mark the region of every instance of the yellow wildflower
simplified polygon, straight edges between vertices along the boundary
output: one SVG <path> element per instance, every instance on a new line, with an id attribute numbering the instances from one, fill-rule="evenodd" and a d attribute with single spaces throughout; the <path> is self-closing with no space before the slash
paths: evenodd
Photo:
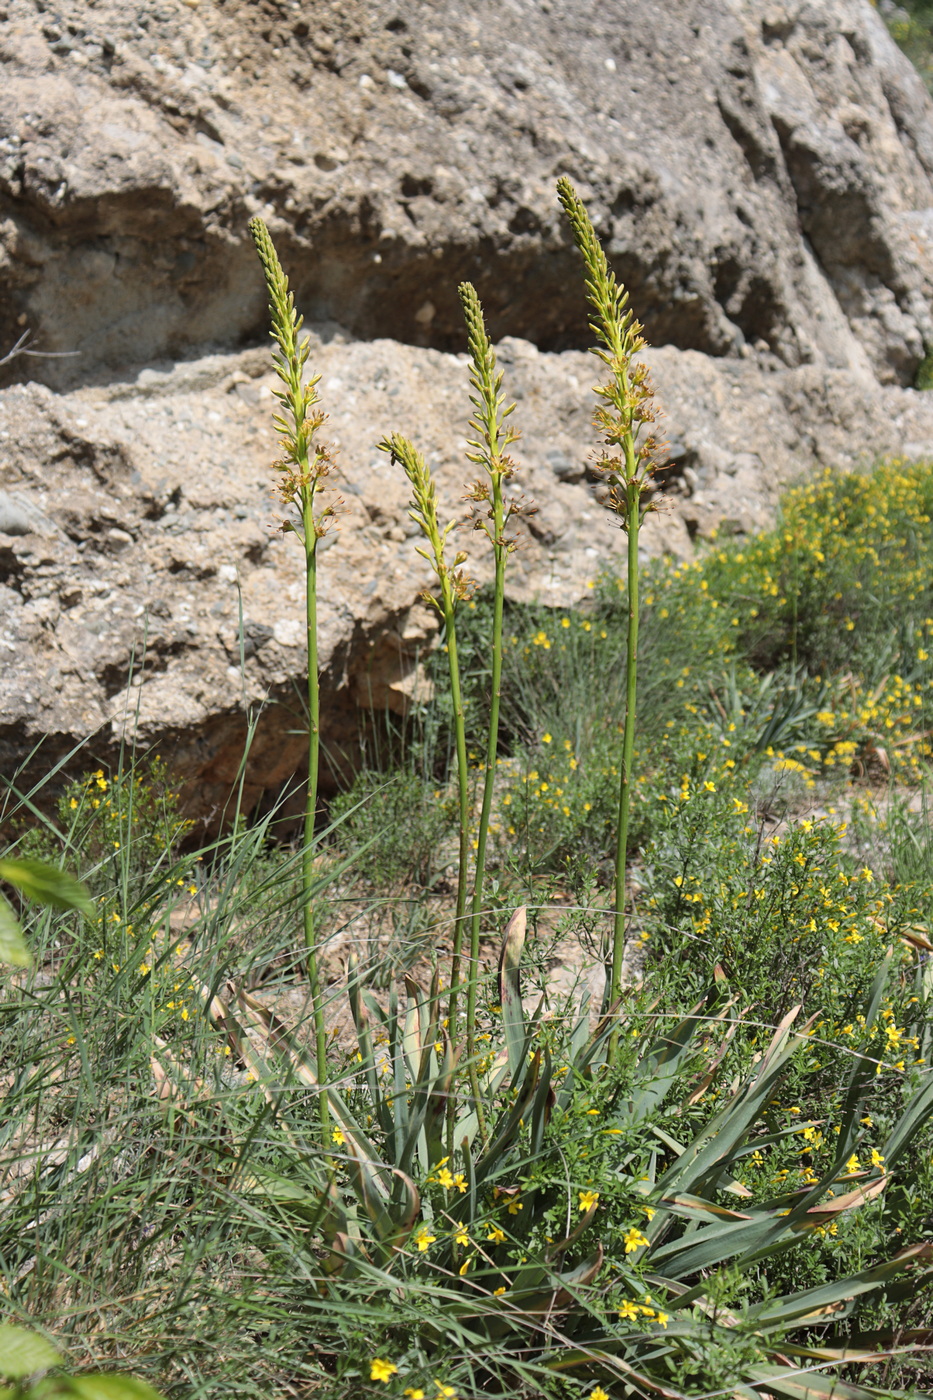
<path id="1" fill-rule="evenodd" d="M 392 1362 L 385 1359 L 374 1358 L 371 1362 L 370 1380 L 386 1383 L 389 1381 L 392 1375 L 397 1373 L 398 1368 Z"/>

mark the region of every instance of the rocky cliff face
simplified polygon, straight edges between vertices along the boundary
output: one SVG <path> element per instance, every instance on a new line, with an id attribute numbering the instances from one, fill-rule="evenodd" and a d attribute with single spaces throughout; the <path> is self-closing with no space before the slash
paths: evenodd
<path id="1" fill-rule="evenodd" d="M 237 341 L 260 333 L 265 307 L 244 224 L 255 211 L 269 216 L 310 319 L 334 319 L 354 334 L 451 349 L 462 343 L 454 289 L 464 275 L 478 282 L 496 335 L 517 334 L 548 350 L 580 345 L 586 337 L 572 254 L 552 197 L 556 175 L 567 171 L 582 188 L 653 341 L 721 356 L 762 341 L 785 363 L 871 368 L 882 381 L 909 384 L 929 338 L 932 139 L 927 94 L 866 0 L 712 3 L 708 0 L 507 0 L 440 5 L 431 0 L 339 0 L 131 4 L 6 0 L 0 54 L 4 67 L 0 114 L 0 279 L 6 340 L 22 315 L 56 348 L 82 351 L 74 375 Z"/>
<path id="2" fill-rule="evenodd" d="M 667 480 L 668 507 L 646 544 L 682 553 L 722 518 L 741 531 L 767 522 L 778 483 L 816 464 L 859 461 L 881 450 L 933 451 L 933 407 L 909 387 L 933 337 L 933 130 L 929 97 L 866 0 L 775 3 L 620 0 L 504 0 L 488 3 L 165 0 L 156 5 L 0 0 L 0 349 L 29 329 L 40 349 L 80 352 L 69 359 L 15 359 L 0 408 L 0 761 L 7 772 L 44 732 L 50 757 L 95 730 L 94 752 L 108 756 L 126 727 L 177 754 L 204 813 L 221 801 L 239 757 L 245 704 L 270 697 L 251 776 L 256 794 L 285 780 L 300 760 L 301 737 L 290 697 L 301 668 L 295 551 L 275 536 L 267 464 L 273 455 L 267 352 L 238 348 L 264 335 L 264 293 L 245 223 L 257 211 L 267 218 L 315 335 L 348 508 L 325 561 L 324 649 L 333 741 L 357 702 L 404 707 L 430 634 L 400 483 L 372 447 L 385 429 L 406 429 L 433 455 L 450 509 L 460 511 L 466 373 L 455 291 L 464 276 L 477 283 L 519 401 L 526 490 L 540 505 L 513 577 L 518 595 L 571 600 L 620 544 L 585 473 L 592 364 L 576 257 L 558 218 L 553 182 L 566 171 L 582 191 L 651 339 L 675 465 Z M 238 582 L 245 613 L 244 656 L 237 640 Z"/>

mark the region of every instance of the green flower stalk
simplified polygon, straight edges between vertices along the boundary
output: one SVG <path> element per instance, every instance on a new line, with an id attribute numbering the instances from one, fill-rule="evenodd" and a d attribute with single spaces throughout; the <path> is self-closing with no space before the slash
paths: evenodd
<path id="1" fill-rule="evenodd" d="M 318 374 L 302 382 L 311 347 L 308 338 L 298 341 L 304 319 L 296 314 L 293 295 L 264 221 L 257 217 L 248 225 L 261 262 L 270 299 L 271 335 L 276 342 L 275 367 L 283 387 L 275 392 L 283 411 L 274 418 L 283 454 L 274 466 L 279 475 L 278 492 L 283 503 L 294 513 L 282 523 L 282 531 L 296 533 L 302 541 L 305 554 L 308 719 L 309 727 L 308 775 L 302 860 L 302 893 L 304 941 L 315 1031 L 318 1080 L 322 1086 L 326 1078 L 326 1031 L 315 932 L 313 893 L 313 861 L 320 753 L 320 695 L 317 626 L 317 546 L 335 512 L 333 505 L 319 506 L 319 487 L 334 465 L 328 448 L 315 438 L 327 416 L 319 409 Z M 329 1118 L 326 1094 L 322 1087 L 319 1097 L 322 1131 L 326 1134 Z"/>
<path id="2" fill-rule="evenodd" d="M 467 898 L 470 846 L 470 788 L 456 626 L 457 604 L 470 593 L 471 583 L 460 567 L 466 560 L 466 554 L 458 551 L 451 566 L 446 557 L 447 540 L 456 523 L 451 521 L 442 528 L 438 522 L 436 485 L 424 458 L 405 437 L 395 433 L 382 440 L 378 445 L 403 467 L 413 491 L 409 516 L 419 527 L 427 543 L 427 548 L 418 547 L 417 552 L 431 564 L 438 579 L 439 597 L 427 590 L 422 597 L 436 609 L 443 621 L 453 710 L 458 783 L 459 837 L 459 854 L 448 1021 L 448 1031 L 452 1043 L 456 1042 L 461 970 L 461 961 Z"/>
<path id="3" fill-rule="evenodd" d="M 569 179 L 561 177 L 556 189 L 585 265 L 587 298 L 594 313 L 590 325 L 600 344 L 592 350 L 611 372 L 607 383 L 594 387 L 601 402 L 594 415 L 594 425 L 602 435 L 602 450 L 596 465 L 609 482 L 609 506 L 619 517 L 626 534 L 628 616 L 626 670 L 626 700 L 618 813 L 611 953 L 607 958 L 609 1007 L 620 1002 L 625 928 L 624 910 L 635 725 L 639 600 L 638 545 L 641 520 L 651 508 L 652 478 L 661 445 L 652 436 L 641 436 L 644 426 L 656 420 L 652 388 L 646 366 L 635 358 L 647 345 L 641 335 L 642 328 L 628 307 L 628 294 L 612 272 L 586 210 Z M 614 1032 L 610 1054 L 615 1052 L 618 1034 Z"/>
<path id="4" fill-rule="evenodd" d="M 477 840 L 471 908 L 470 963 L 467 991 L 467 1052 L 471 1074 L 475 1077 L 476 1048 L 475 1044 L 480 932 L 486 855 L 497 758 L 503 649 L 502 644 L 504 594 L 506 561 L 516 542 L 504 534 L 510 518 L 522 510 L 520 501 L 504 499 L 503 486 L 513 476 L 515 467 L 506 450 L 519 435 L 504 424 L 516 405 L 503 406 L 502 373 L 497 371 L 495 353 L 487 334 L 480 302 L 473 285 L 464 282 L 458 289 L 468 331 L 468 345 L 471 362 L 471 401 L 474 411 L 469 424 L 476 436 L 468 441 L 468 460 L 483 468 L 489 480 L 479 479 L 468 492 L 468 499 L 488 505 L 485 513 L 477 518 L 475 528 L 485 531 L 494 549 L 495 571 L 491 664 L 491 695 L 481 812 Z M 473 1082 L 478 1112 L 482 1114 L 478 1085 Z"/>

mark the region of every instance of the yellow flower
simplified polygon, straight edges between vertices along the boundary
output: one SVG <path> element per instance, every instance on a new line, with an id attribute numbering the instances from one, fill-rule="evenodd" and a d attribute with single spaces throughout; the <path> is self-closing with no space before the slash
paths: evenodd
<path id="1" fill-rule="evenodd" d="M 578 1193 L 579 1199 L 579 1204 L 578 1208 L 580 1212 L 587 1212 L 596 1207 L 599 1200 L 599 1191 L 587 1190 Z"/>
<path id="2" fill-rule="evenodd" d="M 666 1328 L 670 1316 L 660 1311 L 656 1315 L 656 1320 L 658 1324 L 665 1328 Z"/>
<path id="3" fill-rule="evenodd" d="M 436 1240 L 436 1236 L 431 1234 L 426 1226 L 423 1226 L 416 1236 L 414 1241 L 420 1253 L 421 1252 L 426 1252 L 430 1245 Z"/>
<path id="4" fill-rule="evenodd" d="M 633 1225 L 626 1233 L 623 1239 L 626 1255 L 643 1247 L 649 1246 L 650 1240 Z"/>
<path id="5" fill-rule="evenodd" d="M 611 1400 L 608 1394 L 601 1386 L 596 1386 L 590 1394 L 587 1400 Z"/>
<path id="6" fill-rule="evenodd" d="M 470 1243 L 470 1238 L 465 1226 L 460 1226 L 454 1237 L 457 1244 L 464 1246 L 468 1246 Z"/>
<path id="7" fill-rule="evenodd" d="M 508 1213 L 511 1215 L 515 1215 L 523 1209 L 523 1203 L 517 1200 L 511 1200 L 508 1205 Z"/>
<path id="8" fill-rule="evenodd" d="M 506 1286 L 498 1286 L 494 1291 L 494 1296 L 501 1296 L 507 1292 Z"/>
<path id="9" fill-rule="evenodd" d="M 374 1381 L 379 1381 L 385 1383 L 389 1381 L 392 1375 L 397 1373 L 398 1368 L 390 1361 L 384 1359 L 376 1358 L 371 1361 L 370 1379 Z"/>
<path id="10" fill-rule="evenodd" d="M 443 1400 L 456 1400 L 456 1392 L 454 1388 L 450 1386 L 442 1385 L 439 1381 L 435 1379 L 435 1384 L 437 1388 L 437 1396 L 434 1400 L 439 1400 L 439 1397 L 443 1397 Z"/>
<path id="11" fill-rule="evenodd" d="M 454 1179 L 453 1175 L 448 1168 L 444 1168 L 438 1172 L 436 1179 L 440 1185 L 446 1189 L 450 1189 L 454 1184 Z"/>
<path id="12" fill-rule="evenodd" d="M 550 744 L 552 742 L 552 738 L 551 734 L 546 732 L 542 736 L 542 742 L 546 744 Z"/>
<path id="13" fill-rule="evenodd" d="M 335 1127 L 332 1131 L 332 1140 L 336 1145 L 341 1146 L 345 1143 L 345 1136 L 339 1127 Z"/>
<path id="14" fill-rule="evenodd" d="M 453 1183 L 461 1194 L 468 1190 L 465 1176 L 463 1173 L 456 1173 L 453 1179 Z"/>
<path id="15" fill-rule="evenodd" d="M 466 1259 L 461 1266 L 458 1272 L 461 1277 L 465 1276 L 468 1271 L 470 1264 L 470 1259 Z"/>
<path id="16" fill-rule="evenodd" d="M 871 1148 L 871 1165 L 876 1168 L 883 1169 L 885 1161 L 884 1156 L 878 1152 L 876 1148 Z"/>
<path id="17" fill-rule="evenodd" d="M 860 1170 L 860 1164 L 858 1156 L 856 1154 L 852 1154 L 846 1163 L 845 1166 L 846 1171 L 851 1173 Z"/>
<path id="18" fill-rule="evenodd" d="M 639 1313 L 638 1307 L 629 1300 L 625 1300 L 620 1306 L 618 1310 L 619 1318 L 625 1321 L 633 1321 L 637 1320 Z"/>
<path id="19" fill-rule="evenodd" d="M 491 1228 L 490 1232 L 487 1236 L 487 1242 L 491 1242 L 495 1244 L 500 1244 L 506 1242 L 506 1234 L 497 1226 Z"/>
<path id="20" fill-rule="evenodd" d="M 409 1387 L 404 1390 L 403 1395 L 408 1400 L 425 1400 L 425 1393 L 423 1389 Z"/>

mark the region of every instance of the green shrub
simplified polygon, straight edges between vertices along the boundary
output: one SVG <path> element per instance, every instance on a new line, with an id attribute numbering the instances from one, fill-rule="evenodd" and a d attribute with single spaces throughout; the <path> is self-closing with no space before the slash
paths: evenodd
<path id="1" fill-rule="evenodd" d="M 392 889 L 412 882 L 423 888 L 430 888 L 456 860 L 456 849 L 451 849 L 450 839 L 457 822 L 456 801 L 451 794 L 406 768 L 387 773 L 366 768 L 357 775 L 349 789 L 332 801 L 330 814 L 338 844 L 367 870 L 369 879 L 378 889 Z"/>
<path id="2" fill-rule="evenodd" d="M 23 854 L 43 859 L 63 858 L 78 869 L 93 894 L 108 897 L 118 888 L 127 897 L 136 898 L 160 868 L 167 873 L 175 859 L 180 844 L 193 825 L 180 814 L 177 794 L 164 761 L 156 756 L 108 775 L 102 767 L 68 783 L 56 804 L 57 823 L 24 829 L 19 845 Z"/>
<path id="3" fill-rule="evenodd" d="M 933 7 L 928 0 L 901 0 L 901 3 L 889 5 L 883 12 L 889 31 L 895 41 L 915 66 L 926 85 L 933 90 Z M 918 383 L 916 388 L 928 387 Z"/>

